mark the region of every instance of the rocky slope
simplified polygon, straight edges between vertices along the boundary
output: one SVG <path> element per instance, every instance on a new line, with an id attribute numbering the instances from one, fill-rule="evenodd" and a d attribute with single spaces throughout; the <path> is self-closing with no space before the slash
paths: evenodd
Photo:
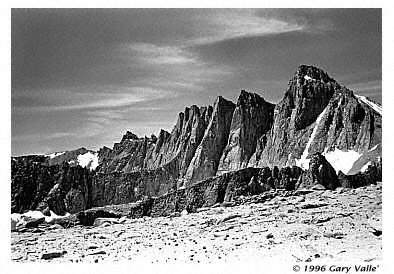
<path id="1" fill-rule="evenodd" d="M 281 268 L 280 273 L 290 273 L 294 264 L 307 264 L 321 265 L 326 263 L 340 265 L 347 265 L 352 261 L 365 265 L 370 264 L 377 266 L 381 263 L 382 257 L 381 212 L 382 208 L 381 183 L 356 189 L 319 190 L 295 193 L 289 196 L 284 192 L 261 203 L 256 196 L 246 197 L 236 206 L 223 205 L 201 208 L 199 212 L 168 217 L 129 219 L 131 218 L 118 218 L 103 219 L 92 226 L 85 227 L 77 226 L 65 229 L 61 226 L 41 224 L 38 228 L 30 228 L 22 232 L 11 232 L 11 259 L 16 262 L 98 262 L 169 263 L 272 263 L 278 261 L 275 267 Z"/>
<path id="2" fill-rule="evenodd" d="M 197 186 L 208 185 L 212 192 L 222 184 L 206 184 L 212 182 L 223 181 L 228 189 L 232 177 L 241 174 L 250 174 L 244 178 L 238 178 L 240 186 L 236 186 L 243 195 L 255 194 L 272 189 L 282 188 L 291 190 L 297 187 L 313 187 L 319 183 L 323 188 L 333 189 L 342 183 L 336 181 L 337 173 L 351 187 L 374 183 L 381 173 L 381 106 L 365 97 L 356 95 L 338 83 L 322 70 L 311 66 L 301 65 L 291 79 L 284 97 L 277 105 L 267 102 L 258 94 L 241 91 L 236 104 L 221 97 L 217 98 L 213 106 L 199 107 L 194 105 L 181 112 L 171 133 L 161 130 L 158 136 L 140 138 L 128 130 L 119 143 L 115 143 L 112 149 L 104 147 L 96 153 L 83 148 L 73 151 L 56 153 L 45 156 L 12 157 L 12 212 L 22 212 L 27 210 L 48 208 L 58 214 L 77 211 L 92 207 L 133 202 L 149 197 L 166 197 L 170 200 L 171 193 L 190 193 Z M 367 179 L 364 174 L 373 169 L 375 173 Z M 201 196 L 206 190 L 188 195 Z M 330 178 L 328 183 L 320 178 Z M 227 194 L 220 193 L 221 200 Z M 230 193 L 238 192 L 231 189 Z"/>

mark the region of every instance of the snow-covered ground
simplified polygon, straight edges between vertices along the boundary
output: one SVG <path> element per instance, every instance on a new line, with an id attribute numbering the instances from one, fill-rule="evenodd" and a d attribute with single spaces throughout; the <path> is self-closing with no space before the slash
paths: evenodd
<path id="1" fill-rule="evenodd" d="M 11 216 L 11 229 L 15 229 L 17 226 L 22 224 L 26 222 L 26 219 L 36 219 L 45 218 L 45 222 L 50 223 L 56 219 L 64 218 L 70 216 L 70 213 L 66 213 L 64 216 L 55 214 L 53 211 L 50 211 L 50 216 L 46 216 L 40 211 L 29 211 L 22 214 L 16 213 L 12 213 Z"/>

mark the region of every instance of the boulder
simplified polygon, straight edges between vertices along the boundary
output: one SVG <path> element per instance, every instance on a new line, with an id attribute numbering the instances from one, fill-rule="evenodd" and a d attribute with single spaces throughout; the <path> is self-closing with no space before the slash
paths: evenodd
<path id="1" fill-rule="evenodd" d="M 94 221 L 93 226 L 100 226 L 105 223 L 112 224 L 119 224 L 119 219 L 117 218 L 96 218 Z"/>
<path id="2" fill-rule="evenodd" d="M 97 209 L 93 208 L 85 211 L 80 212 L 76 215 L 80 223 L 81 224 L 85 226 L 89 226 L 93 225 L 96 219 L 99 218 L 120 218 L 121 216 L 120 214 L 114 213 L 114 212 L 102 209 Z"/>
<path id="3" fill-rule="evenodd" d="M 302 176 L 300 184 L 297 188 L 311 188 L 319 184 L 323 186 L 324 188 L 333 190 L 337 187 L 340 186 L 337 175 L 334 168 L 331 165 L 325 158 L 321 153 L 315 153 L 310 160 L 309 168 Z"/>

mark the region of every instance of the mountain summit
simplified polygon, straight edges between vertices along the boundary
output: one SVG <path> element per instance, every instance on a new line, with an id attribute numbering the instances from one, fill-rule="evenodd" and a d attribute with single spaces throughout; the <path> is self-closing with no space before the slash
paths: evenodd
<path id="1" fill-rule="evenodd" d="M 250 180 L 251 191 L 281 187 L 294 190 L 297 178 L 305 178 L 303 185 L 311 185 L 320 170 L 316 163 L 324 163 L 332 179 L 338 172 L 344 176 L 366 171 L 368 167 L 381 162 L 382 107 L 365 97 L 357 95 L 337 82 L 320 68 L 301 64 L 291 78 L 282 100 L 275 104 L 266 101 L 261 95 L 241 90 L 236 104 L 219 96 L 212 106 L 190 106 L 178 115 L 178 119 L 171 132 L 161 130 L 158 136 L 145 137 L 141 138 L 129 131 L 111 148 L 105 147 L 96 152 L 83 149 L 44 156 L 12 157 L 12 210 L 18 212 L 25 210 L 48 207 L 56 212 L 77 211 L 96 206 L 134 202 L 146 196 L 153 197 L 196 186 L 202 181 L 220 178 Z M 214 190 L 220 192 L 219 198 L 231 197 L 231 193 L 225 192 L 219 185 Z M 261 186 L 257 185 L 255 176 L 262 176 L 266 182 Z M 88 172 L 77 169 L 78 164 L 92 170 Z M 241 174 L 238 178 L 233 172 L 245 169 Z M 311 158 L 315 159 L 312 171 L 309 165 Z M 262 174 L 256 175 L 254 169 L 261 169 Z M 84 162 L 90 159 L 89 165 Z M 308 171 L 307 175 L 299 175 Z"/>

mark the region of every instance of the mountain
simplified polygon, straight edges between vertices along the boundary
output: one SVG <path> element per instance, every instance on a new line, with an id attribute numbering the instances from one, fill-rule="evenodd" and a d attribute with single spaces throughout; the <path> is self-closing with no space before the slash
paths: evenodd
<path id="1" fill-rule="evenodd" d="M 98 160 L 98 153 L 87 149 L 83 147 L 78 149 L 69 151 L 58 152 L 47 155 L 44 156 L 48 157 L 47 159 L 48 165 L 58 165 L 66 162 L 72 166 L 78 165 L 82 167 L 85 167 L 91 170 L 95 170 L 99 163 Z"/>
<path id="2" fill-rule="evenodd" d="M 301 65 L 290 81 L 284 98 L 276 105 L 273 125 L 268 133 L 261 136 L 258 142 L 256 151 L 248 166 L 276 166 L 297 165 L 305 169 L 309 168 L 309 156 L 317 152 L 322 153 L 336 170 L 348 173 L 358 159 L 376 145 L 381 143 L 381 112 L 370 106 L 376 104 L 364 97 L 357 96 L 350 90 L 340 85 L 320 69 L 314 67 Z"/>
<path id="3" fill-rule="evenodd" d="M 380 177 L 381 159 L 382 109 L 380 105 L 365 97 L 357 95 L 337 82 L 321 69 L 301 64 L 291 78 L 283 99 L 276 104 L 268 102 L 260 95 L 242 90 L 236 104 L 219 96 L 212 106 L 190 106 L 181 111 L 171 132 L 161 130 L 158 136 L 139 137 L 130 131 L 125 133 L 119 143 L 115 143 L 112 148 L 103 147 L 97 153 L 84 148 L 41 156 L 12 157 L 12 212 L 21 212 L 29 209 L 48 208 L 57 213 L 74 212 L 92 207 L 133 202 L 149 197 L 166 197 L 176 202 L 175 207 L 185 199 L 191 201 L 204 197 L 216 196 L 215 201 L 230 200 L 241 193 L 252 194 L 271 189 L 282 188 L 290 190 L 299 187 L 312 187 L 317 184 L 332 189 L 346 181 L 347 186 L 360 185 L 356 181 L 363 176 L 363 182 L 370 183 Z M 204 195 L 196 190 L 204 185 Z M 240 172 L 248 167 L 249 172 Z M 178 193 L 176 197 L 166 195 Z M 330 178 L 329 182 L 323 178 Z"/>

